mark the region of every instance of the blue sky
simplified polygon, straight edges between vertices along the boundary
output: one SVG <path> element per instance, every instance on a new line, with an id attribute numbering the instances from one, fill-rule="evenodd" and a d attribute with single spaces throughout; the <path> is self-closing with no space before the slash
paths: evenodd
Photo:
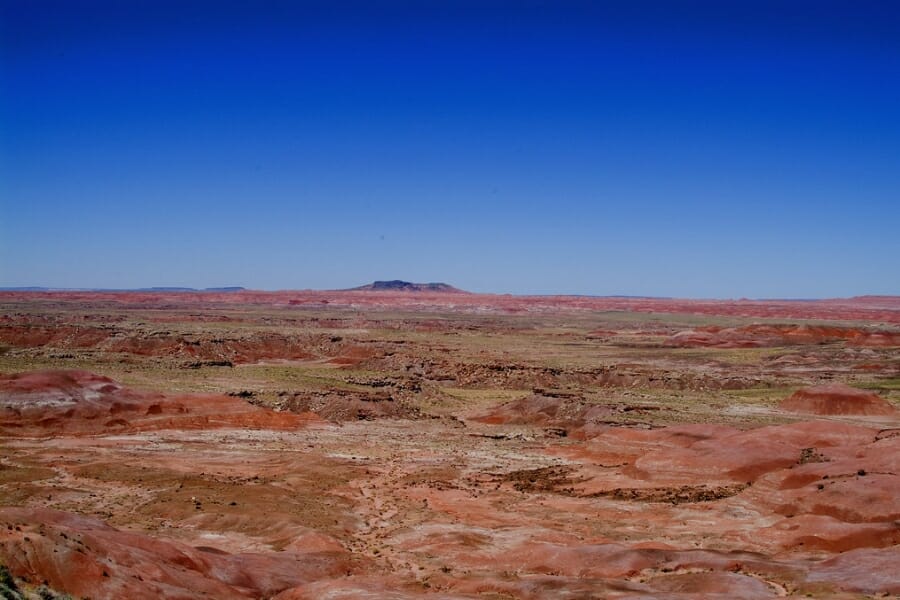
<path id="1" fill-rule="evenodd" d="M 691 297 L 821 297 L 900 293 L 900 4 L 890 2 L 766 1 L 742 2 L 217 2 L 0 0 L 0 286 L 112 287 L 241 285 L 261 289 L 344 288 L 377 279 L 440 280 L 474 291 L 512 293 L 646 294 Z"/>

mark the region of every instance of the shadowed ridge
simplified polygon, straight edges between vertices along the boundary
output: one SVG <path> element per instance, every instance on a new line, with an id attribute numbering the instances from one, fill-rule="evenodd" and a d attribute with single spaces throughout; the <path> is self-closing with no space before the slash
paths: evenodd
<path id="1" fill-rule="evenodd" d="M 445 283 L 438 282 L 424 283 L 416 283 L 399 280 L 388 280 L 384 281 L 374 281 L 373 283 L 353 288 L 345 291 L 400 291 L 423 292 L 458 293 L 469 293 Z"/>

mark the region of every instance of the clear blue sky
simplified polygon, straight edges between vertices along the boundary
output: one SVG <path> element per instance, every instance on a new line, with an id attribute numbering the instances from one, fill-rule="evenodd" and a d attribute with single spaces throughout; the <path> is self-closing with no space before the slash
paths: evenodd
<path id="1" fill-rule="evenodd" d="M 239 285 L 263 289 L 350 287 L 376 279 L 438 280 L 476 291 L 523 293 L 643 294 L 694 297 L 815 297 L 900 293 L 900 3 L 888 1 L 544 2 L 353 2 L 0 0 L 0 286 L 114 287 Z"/>

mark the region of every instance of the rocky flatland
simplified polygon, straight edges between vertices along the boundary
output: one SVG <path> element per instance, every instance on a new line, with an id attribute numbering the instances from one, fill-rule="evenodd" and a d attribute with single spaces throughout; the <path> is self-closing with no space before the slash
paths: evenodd
<path id="1" fill-rule="evenodd" d="M 900 595 L 900 348 L 897 343 L 900 303 L 888 297 L 844 301 L 715 303 L 645 299 L 528 299 L 391 290 L 324 293 L 0 293 L 0 562 L 20 597 L 147 598 L 767 598 L 788 597 L 859 598 Z"/>

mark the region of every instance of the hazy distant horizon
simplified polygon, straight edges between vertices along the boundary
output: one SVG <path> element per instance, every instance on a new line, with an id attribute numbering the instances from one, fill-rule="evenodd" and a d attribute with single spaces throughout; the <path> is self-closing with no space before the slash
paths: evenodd
<path id="1" fill-rule="evenodd" d="M 229 293 L 241 291 L 248 292 L 276 293 L 305 292 L 335 292 L 354 291 L 355 286 L 329 289 L 305 287 L 253 288 L 237 285 L 204 287 L 188 286 L 143 286 L 132 288 L 94 287 L 16 286 L 0 286 L 0 292 L 70 292 L 127 293 L 131 292 L 160 293 L 170 292 L 189 293 Z M 866 293 L 829 297 L 712 297 L 632 294 L 626 293 L 594 294 L 574 292 L 545 292 L 519 293 L 491 290 L 472 290 L 453 286 L 463 293 L 490 295 L 534 296 L 573 296 L 577 297 L 654 299 L 663 300 L 710 300 L 733 301 L 743 300 L 754 301 L 811 301 L 849 299 L 860 297 L 875 296 L 900 297 L 900 294 L 870 294 Z M 435 283 L 453 283 L 445 282 L 430 282 Z"/>
<path id="2" fill-rule="evenodd" d="M 754 294 L 730 295 L 675 294 L 662 292 L 656 293 L 640 293 L 617 290 L 598 292 L 578 290 L 556 290 L 538 287 L 533 289 L 513 290 L 486 287 L 478 288 L 459 284 L 453 281 L 432 278 L 419 280 L 407 279 L 403 280 L 416 283 L 444 283 L 465 292 L 480 294 L 505 294 L 521 296 L 536 295 L 557 295 L 609 297 L 638 297 L 655 298 L 728 300 L 735 299 L 768 300 L 816 300 L 850 298 L 866 296 L 900 296 L 900 291 L 883 291 L 853 290 L 837 295 L 776 295 Z M 384 279 L 379 278 L 362 281 L 353 281 L 331 287 L 316 286 L 311 284 L 277 285 L 263 287 L 244 285 L 239 283 L 198 285 L 189 282 L 174 284 L 141 284 L 124 286 L 108 285 L 49 285 L 42 283 L 0 283 L 0 291 L 33 290 L 62 291 L 138 291 L 161 290 L 212 291 L 236 288 L 247 291 L 273 292 L 308 291 L 344 291 Z"/>
<path id="3" fill-rule="evenodd" d="M 497 2 L 222 1 L 0 0 L 0 286 L 138 288 L 155 281 L 181 287 L 214 287 L 225 281 L 256 289 L 341 289 L 395 273 L 411 281 L 442 280 L 464 289 L 497 293 L 667 296 L 685 298 L 823 298 L 900 293 L 900 2 L 776 1 Z"/>

